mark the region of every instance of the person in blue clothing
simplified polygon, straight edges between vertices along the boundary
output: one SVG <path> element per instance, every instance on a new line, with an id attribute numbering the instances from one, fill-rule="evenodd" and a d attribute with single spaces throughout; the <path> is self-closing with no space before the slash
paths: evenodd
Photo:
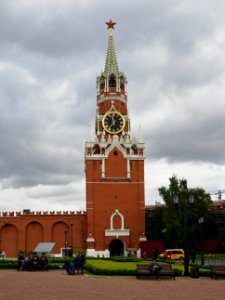
<path id="1" fill-rule="evenodd" d="M 23 252 L 20 252 L 18 256 L 18 263 L 17 270 L 19 271 L 20 270 L 24 270 L 25 266 L 25 258 Z"/>
<path id="2" fill-rule="evenodd" d="M 68 275 L 71 275 L 73 273 L 73 269 L 76 268 L 81 267 L 84 262 L 84 256 L 80 254 L 80 253 L 79 251 L 77 255 L 74 259 L 69 265 L 66 270 Z"/>

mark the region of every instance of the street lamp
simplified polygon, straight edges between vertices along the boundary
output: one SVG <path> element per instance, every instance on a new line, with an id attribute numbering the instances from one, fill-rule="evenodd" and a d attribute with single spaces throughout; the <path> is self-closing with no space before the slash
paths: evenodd
<path id="1" fill-rule="evenodd" d="M 203 229 L 204 217 L 200 217 L 198 221 L 200 225 L 201 241 L 201 265 L 204 265 L 204 255 L 202 241 L 203 243 Z"/>
<path id="2" fill-rule="evenodd" d="M 71 257 L 73 257 L 73 229 L 74 221 L 71 220 L 70 222 L 71 232 Z"/>
<path id="3" fill-rule="evenodd" d="M 187 252 L 187 219 L 186 210 L 189 209 L 191 204 L 195 203 L 194 202 L 194 198 L 193 196 L 189 196 L 188 198 L 188 202 L 190 205 L 180 205 L 180 200 L 179 196 L 175 196 L 174 199 L 174 204 L 178 206 L 178 207 L 183 209 L 183 213 L 184 231 L 184 250 L 185 254 L 184 261 L 184 275 L 187 276 L 189 275 L 189 256 Z"/>
<path id="4" fill-rule="evenodd" d="M 65 240 L 64 241 L 65 251 L 65 255 L 64 256 L 68 255 L 67 254 L 67 231 L 68 231 L 66 227 L 64 230 L 64 234 Z"/>

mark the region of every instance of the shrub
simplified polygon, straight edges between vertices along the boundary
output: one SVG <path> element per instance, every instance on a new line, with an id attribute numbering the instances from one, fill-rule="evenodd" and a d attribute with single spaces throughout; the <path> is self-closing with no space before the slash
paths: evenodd
<path id="1" fill-rule="evenodd" d="M 123 269 L 119 269 L 103 268 L 94 267 L 93 265 L 87 263 L 86 265 L 85 263 L 84 269 L 93 274 L 97 275 L 101 275 L 116 276 L 114 275 L 122 276 L 126 275 L 130 276 L 132 275 L 133 277 L 136 273 L 136 270 Z"/>
<path id="2" fill-rule="evenodd" d="M 175 272 L 176 276 L 182 276 L 183 274 L 183 270 L 180 268 L 178 268 L 174 267 L 173 270 Z"/>
<path id="3" fill-rule="evenodd" d="M 3 264 L 1 261 L 0 265 L 0 269 L 16 269 L 17 267 L 17 262 L 16 261 L 12 262 L 14 261 L 7 261 L 7 263 L 4 262 Z"/>
<path id="4" fill-rule="evenodd" d="M 143 260 L 140 258 L 129 257 L 121 256 L 116 256 L 109 258 L 112 260 L 110 261 L 121 262 L 140 262 Z"/>

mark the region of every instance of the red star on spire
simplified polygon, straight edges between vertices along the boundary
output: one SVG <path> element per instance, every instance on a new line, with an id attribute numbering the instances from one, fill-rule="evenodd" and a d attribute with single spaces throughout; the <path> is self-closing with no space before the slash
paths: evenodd
<path id="1" fill-rule="evenodd" d="M 113 19 L 110 19 L 109 22 L 105 22 L 108 26 L 107 30 L 108 29 L 112 28 L 113 30 L 116 23 L 111 20 Z"/>

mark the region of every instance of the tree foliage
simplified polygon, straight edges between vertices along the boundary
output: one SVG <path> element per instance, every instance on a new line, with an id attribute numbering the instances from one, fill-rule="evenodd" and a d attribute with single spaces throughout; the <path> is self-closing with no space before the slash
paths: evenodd
<path id="1" fill-rule="evenodd" d="M 187 181 L 186 179 L 179 179 L 175 176 L 172 176 L 169 180 L 169 187 L 163 187 L 159 188 L 159 193 L 164 201 L 165 205 L 163 212 L 164 238 L 166 247 L 189 249 L 195 249 L 197 244 L 201 241 L 202 235 L 202 224 L 200 221 L 202 217 L 206 223 L 209 217 L 208 212 L 208 206 L 211 201 L 210 195 L 205 192 L 202 188 L 188 188 Z M 189 202 L 193 199 L 193 203 Z"/>
<path id="2" fill-rule="evenodd" d="M 222 246 L 223 251 L 225 251 L 225 228 L 224 226 L 221 230 L 219 237 L 220 242 L 221 244 L 221 248 Z"/>

